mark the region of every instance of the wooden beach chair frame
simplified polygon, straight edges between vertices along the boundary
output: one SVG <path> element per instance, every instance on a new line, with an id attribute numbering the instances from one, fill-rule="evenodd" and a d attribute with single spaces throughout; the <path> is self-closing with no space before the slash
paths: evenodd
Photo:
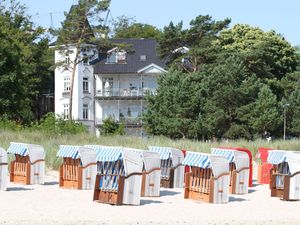
<path id="1" fill-rule="evenodd" d="M 273 165 L 272 169 L 270 171 L 270 181 L 271 197 L 278 197 L 282 200 L 287 201 L 300 200 L 300 152 L 287 151 L 286 154 L 286 160 L 283 162 L 277 165 Z M 283 174 L 279 172 L 279 168 L 280 166 L 284 167 L 286 169 Z M 296 164 L 295 163 L 297 164 L 297 168 L 292 171 L 290 171 L 291 167 Z M 279 181 L 280 179 L 280 185 L 278 181 Z"/>
<path id="2" fill-rule="evenodd" d="M 62 145 L 57 155 L 59 157 L 63 157 L 63 162 L 59 168 L 59 187 L 69 189 L 76 189 L 80 190 L 85 189 L 93 189 L 95 180 L 96 172 L 96 154 L 94 150 L 85 147 L 77 146 L 66 146 Z M 73 148 L 73 151 L 70 150 L 64 154 L 64 148 L 69 148 L 69 149 Z"/>
<path id="3" fill-rule="evenodd" d="M 190 166 L 191 172 L 185 173 L 185 179 L 184 198 L 189 199 L 211 203 L 227 203 L 229 200 L 229 177 L 228 162 L 225 157 L 208 155 L 209 154 L 204 154 L 198 153 L 198 157 L 201 155 L 208 158 L 204 160 L 210 160 L 211 164 L 209 167 L 205 166 Z M 188 157 L 184 162 L 185 166 L 186 165 L 192 165 L 188 163 L 185 164 L 189 159 Z M 218 169 L 214 169 L 218 166 L 222 167 Z M 196 152 L 191 154 L 197 154 Z M 204 158 L 200 158 L 201 161 Z M 216 173 L 216 176 L 213 174 Z M 186 156 L 189 157 L 189 155 Z"/>
<path id="4" fill-rule="evenodd" d="M 160 186 L 164 188 L 181 188 L 183 187 L 184 177 L 184 169 L 185 169 L 182 163 L 184 159 L 184 155 L 182 151 L 178 149 L 167 147 L 149 146 L 149 150 L 153 152 L 156 152 L 160 155 L 161 159 L 161 181 Z M 168 158 L 165 158 L 166 154 L 170 154 Z"/>
<path id="5" fill-rule="evenodd" d="M 115 205 L 139 205 L 141 193 L 142 177 L 143 162 L 141 157 L 137 154 L 129 150 L 118 147 L 112 148 L 105 146 L 102 151 L 99 145 L 98 157 L 97 155 L 98 171 L 96 177 L 93 200 L 97 202 Z M 103 161 L 101 158 L 101 154 L 106 151 L 112 151 L 115 157 L 110 161 Z M 101 170 L 99 165 L 103 165 L 103 171 Z M 101 187 L 100 182 L 103 186 Z M 117 183 L 117 188 L 115 187 Z"/>
<path id="6" fill-rule="evenodd" d="M 12 142 L 7 152 L 15 155 L 15 159 L 10 162 L 10 182 L 19 183 L 27 185 L 34 184 L 44 184 L 45 157 L 44 149 L 42 146 L 38 145 L 20 143 L 16 143 Z M 21 146 L 21 149 L 24 154 L 17 152 L 14 149 L 15 146 Z"/>
<path id="7" fill-rule="evenodd" d="M 229 189 L 231 194 L 246 194 L 248 193 L 249 183 L 253 181 L 250 177 L 250 165 L 251 159 L 250 161 L 249 153 L 251 154 L 252 153 L 248 150 L 246 151 L 245 149 L 241 150 L 238 148 L 226 148 L 223 147 L 219 148 L 213 148 L 212 150 L 212 154 L 221 155 L 226 155 L 227 159 L 230 161 L 229 164 L 230 180 Z M 230 153 L 229 155 L 227 154 Z"/>

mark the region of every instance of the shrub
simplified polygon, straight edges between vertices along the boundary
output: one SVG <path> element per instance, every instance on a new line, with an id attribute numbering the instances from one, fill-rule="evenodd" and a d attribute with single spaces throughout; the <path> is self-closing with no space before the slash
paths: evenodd
<path id="1" fill-rule="evenodd" d="M 76 121 L 73 121 L 65 120 L 61 117 L 52 113 L 48 113 L 45 117 L 41 119 L 39 123 L 31 126 L 31 129 L 40 131 L 51 134 L 60 134 L 58 135 L 67 134 L 75 134 L 86 133 L 87 131 L 86 127 L 81 123 Z"/>
<path id="2" fill-rule="evenodd" d="M 101 134 L 104 135 L 108 136 L 109 135 L 124 135 L 125 133 L 125 124 L 123 123 L 120 124 L 113 119 L 114 118 L 109 117 L 103 120 L 103 124 L 100 129 Z"/>

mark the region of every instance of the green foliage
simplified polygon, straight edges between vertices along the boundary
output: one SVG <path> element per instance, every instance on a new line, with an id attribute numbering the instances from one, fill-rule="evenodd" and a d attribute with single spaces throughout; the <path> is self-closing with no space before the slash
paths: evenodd
<path id="1" fill-rule="evenodd" d="M 204 63 L 210 63 L 214 58 L 218 48 L 213 45 L 213 41 L 217 39 L 219 34 L 223 29 L 227 28 L 230 22 L 230 19 L 226 19 L 222 21 L 218 21 L 212 20 L 212 17 L 208 15 L 204 16 L 200 15 L 190 22 L 190 28 L 184 30 L 182 26 L 182 22 L 175 25 L 171 22 L 168 26 L 164 27 L 163 33 L 159 39 L 159 51 L 161 57 L 168 60 L 168 64 L 185 71 L 186 72 L 192 72 L 201 71 Z M 189 48 L 189 51 L 185 53 L 180 52 L 175 52 L 176 48 L 177 49 L 181 47 L 185 47 Z M 187 62 L 184 64 L 180 63 L 183 59 Z"/>
<path id="2" fill-rule="evenodd" d="M 40 27 L 34 27 L 33 23 L 25 11 L 25 7 L 15 1 L 4 0 L 0 2 L 0 90 L 0 115 L 5 115 L 9 119 L 19 121 L 24 124 L 28 124 L 32 120 L 36 118 L 37 104 L 38 96 L 45 90 L 45 80 L 50 80 L 53 74 L 49 68 L 51 65 L 48 55 L 48 40 L 44 35 L 44 30 Z M 47 86 L 49 90 L 50 85 L 48 82 Z"/>
<path id="3" fill-rule="evenodd" d="M 48 113 L 45 117 L 41 119 L 41 121 L 37 124 L 31 125 L 33 126 L 29 128 L 32 130 L 39 130 L 42 132 L 54 135 L 71 134 L 76 134 L 83 133 L 87 132 L 87 128 L 81 123 L 74 121 L 65 120 L 61 117 L 58 116 L 53 113 Z"/>
<path id="4" fill-rule="evenodd" d="M 109 136 L 110 135 L 124 135 L 125 133 L 125 125 L 122 123 L 120 124 L 112 118 L 110 117 L 107 118 L 103 120 L 103 124 L 100 129 L 101 133 L 101 135 Z"/>
<path id="5" fill-rule="evenodd" d="M 222 31 L 220 36 L 216 44 L 221 46 L 228 51 L 239 52 L 242 56 L 247 67 L 259 77 L 264 78 L 275 78 L 280 79 L 288 73 L 294 71 L 296 68 L 297 62 L 294 48 L 280 35 L 273 31 L 265 32 L 258 28 L 252 27 L 248 25 L 243 25 L 239 24 L 230 29 Z"/>
<path id="6" fill-rule="evenodd" d="M 267 85 L 263 85 L 260 89 L 257 100 L 253 103 L 253 108 L 251 113 L 249 114 L 251 115 L 250 120 L 250 125 L 260 133 L 262 134 L 269 131 L 274 132 L 276 131 L 282 119 L 279 113 L 278 108 L 278 104 L 277 100 L 276 95 L 275 96 Z"/>
<path id="7" fill-rule="evenodd" d="M 3 117 L 4 118 L 0 118 L 0 129 L 3 130 L 15 131 L 19 131 L 21 129 L 21 125 L 19 125 L 14 121 L 8 120 L 7 118 Z"/>
<path id="8" fill-rule="evenodd" d="M 267 133 L 281 137 L 283 132 L 283 124 L 281 102 L 287 101 L 293 108 L 289 107 L 287 111 L 288 133 L 299 136 L 299 100 L 298 95 L 300 75 L 296 69 L 299 62 L 294 48 L 279 35 L 273 31 L 265 32 L 258 28 L 253 28 L 247 25 L 237 25 L 230 29 L 226 29 L 231 20 L 215 21 L 209 16 L 199 16 L 192 20 L 188 29 L 184 30 L 181 22 L 176 26 L 172 23 L 164 29 L 159 41 L 161 56 L 168 59 L 171 70 L 158 80 L 158 95 L 148 97 L 148 111 L 145 116 L 148 132 L 155 135 L 167 135 L 172 138 L 185 137 L 189 138 L 206 139 L 224 138 L 235 139 L 241 138 L 252 139 Z M 184 46 L 190 50 L 183 52 L 174 52 L 174 50 Z"/>
<path id="9" fill-rule="evenodd" d="M 157 28 L 149 24 L 137 23 L 134 19 L 123 16 L 117 18 L 117 21 L 114 21 L 113 28 L 113 33 L 112 37 L 115 38 L 158 38 L 158 37 L 161 33 L 161 31 Z"/>

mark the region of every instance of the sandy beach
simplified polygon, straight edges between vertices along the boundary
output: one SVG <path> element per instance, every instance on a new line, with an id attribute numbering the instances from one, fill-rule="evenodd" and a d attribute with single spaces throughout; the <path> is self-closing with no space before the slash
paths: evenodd
<path id="1" fill-rule="evenodd" d="M 93 190 L 76 190 L 60 189 L 58 186 L 58 172 L 54 171 L 46 171 L 45 185 L 31 185 L 27 186 L 18 184 L 8 183 L 8 191 L 0 191 L 0 224 L 6 225 L 19 224 L 27 225 L 36 224 L 59 224 L 78 225 L 133 224 L 139 225 L 142 224 L 207 224 L 211 225 L 218 224 L 226 224 L 230 225 L 241 224 L 257 224 L 272 225 L 279 224 L 283 225 L 288 224 L 300 224 L 300 201 L 286 202 L 276 198 L 271 198 L 269 189 L 267 185 L 257 185 L 256 182 L 247 195 L 231 195 L 229 204 L 211 204 L 183 199 L 183 189 L 161 189 L 161 197 L 151 198 L 141 198 L 141 206 L 115 206 L 97 203 L 92 201 Z"/>

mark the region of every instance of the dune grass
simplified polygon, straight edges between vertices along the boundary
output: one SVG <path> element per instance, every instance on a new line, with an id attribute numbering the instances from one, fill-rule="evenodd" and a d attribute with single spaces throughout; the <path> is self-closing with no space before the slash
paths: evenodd
<path id="1" fill-rule="evenodd" d="M 129 136 L 113 136 L 105 137 L 105 136 L 97 138 L 96 136 L 89 134 L 67 135 L 51 135 L 40 132 L 28 131 L 0 131 L 0 147 L 7 149 L 11 141 L 18 142 L 37 144 L 44 146 L 46 153 L 46 164 L 49 169 L 57 169 L 61 163 L 61 159 L 56 157 L 56 154 L 61 144 L 72 145 L 98 144 L 102 145 L 131 147 L 133 148 L 146 149 L 151 145 L 158 146 L 165 146 L 174 147 L 187 150 L 203 152 L 210 152 L 211 147 L 218 147 L 222 146 L 227 147 L 242 147 L 251 150 L 252 154 L 255 155 L 259 147 L 269 147 L 275 149 L 296 150 L 300 150 L 300 139 L 286 140 L 288 141 L 278 140 L 274 140 L 269 143 L 265 140 L 260 139 L 253 141 L 241 140 L 214 142 L 207 142 L 188 140 L 174 140 L 161 136 L 144 138 Z"/>

